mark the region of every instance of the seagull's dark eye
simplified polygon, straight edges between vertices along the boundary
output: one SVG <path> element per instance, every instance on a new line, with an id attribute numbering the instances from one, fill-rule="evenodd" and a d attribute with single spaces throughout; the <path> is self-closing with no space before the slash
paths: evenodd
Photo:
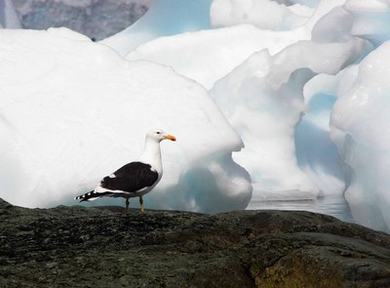
<path id="1" fill-rule="evenodd" d="M 161 132 L 157 131 L 156 134 L 161 134 Z"/>

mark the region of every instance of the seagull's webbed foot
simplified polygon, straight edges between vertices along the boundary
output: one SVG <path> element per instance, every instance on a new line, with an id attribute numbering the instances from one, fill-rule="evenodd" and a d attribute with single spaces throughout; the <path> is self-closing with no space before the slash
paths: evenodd
<path id="1" fill-rule="evenodd" d="M 144 212 L 144 203 L 143 198 L 141 195 L 139 198 L 140 206 L 140 210 L 143 215 Z"/>

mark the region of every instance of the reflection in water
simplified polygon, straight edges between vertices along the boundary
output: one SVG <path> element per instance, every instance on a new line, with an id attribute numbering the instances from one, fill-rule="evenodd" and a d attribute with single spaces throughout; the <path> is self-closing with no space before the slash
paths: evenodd
<path id="1" fill-rule="evenodd" d="M 330 215 L 335 217 L 343 221 L 350 222 L 354 222 L 348 205 L 345 199 L 342 195 L 332 195 L 313 200 L 308 200 L 286 201 L 281 200 L 279 201 L 265 201 L 262 199 L 252 199 L 247 208 L 249 210 L 294 210 L 307 211 Z"/>

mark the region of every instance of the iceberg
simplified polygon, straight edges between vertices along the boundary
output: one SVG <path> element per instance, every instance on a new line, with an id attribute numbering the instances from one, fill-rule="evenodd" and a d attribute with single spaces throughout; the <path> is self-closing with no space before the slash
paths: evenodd
<path id="1" fill-rule="evenodd" d="M 305 26 L 310 30 L 321 17 L 325 15 L 331 10 L 336 7 L 344 5 L 347 0 L 213 0 L 210 10 L 210 21 L 212 27 L 224 27 L 242 24 L 251 24 L 256 26 L 261 29 L 274 30 L 274 31 L 283 30 L 293 30 L 301 26 Z"/>
<path id="2" fill-rule="evenodd" d="M 312 16 L 300 27 L 291 26 L 289 31 L 275 31 L 260 29 L 258 24 L 247 17 L 244 25 L 226 25 L 222 28 L 194 32 L 159 38 L 141 45 L 126 56 L 129 60 L 146 60 L 170 66 L 177 72 L 198 82 L 210 90 L 217 104 L 242 137 L 246 146 L 245 150 L 235 155 L 234 159 L 249 170 L 255 183 L 256 191 L 260 191 L 264 198 L 291 199 L 311 199 L 324 194 L 341 194 L 345 188 L 344 174 L 336 148 L 329 136 L 329 117 L 335 98 L 332 94 L 328 100 L 326 95 L 311 97 L 311 103 L 305 102 L 301 91 L 308 80 L 319 72 L 336 73 L 347 65 L 359 60 L 366 55 L 371 47 L 367 42 L 354 38 L 351 34 L 353 14 L 342 7 L 346 0 L 320 1 L 309 9 L 314 9 Z M 218 5 L 235 5 L 239 8 L 253 10 L 248 6 L 258 4 L 251 1 L 214 1 L 211 10 L 211 22 L 213 23 L 213 9 L 222 13 Z M 329 69 L 325 64 L 314 73 L 303 77 L 301 73 L 294 70 L 311 69 L 311 66 L 327 61 L 334 64 L 335 69 Z M 270 81 L 263 73 L 275 74 L 284 79 L 269 89 Z M 261 108 L 262 101 L 270 102 L 274 108 L 268 112 Z M 286 87 L 280 88 L 291 78 L 292 83 L 302 81 L 288 86 L 293 90 L 286 93 Z M 279 55 L 274 59 L 283 59 L 283 64 L 272 65 L 272 55 Z M 311 49 L 325 53 L 321 61 L 312 53 Z M 289 101 L 276 95 L 291 93 Z M 255 86 L 253 78 L 261 79 Z M 324 105 L 320 111 L 314 107 Z M 266 48 L 268 52 L 256 52 Z M 320 117 L 323 125 L 317 125 Z M 312 42 L 297 41 L 313 39 Z M 330 103 L 322 103 L 322 98 Z M 321 94 L 319 86 L 316 93 Z M 264 127 L 264 133 L 258 132 Z M 267 99 L 257 100 L 262 97 Z"/>
<path id="3" fill-rule="evenodd" d="M 305 84 L 303 93 L 305 106 L 304 113 L 300 121 L 295 128 L 295 136 L 296 154 L 299 167 L 305 172 L 311 181 L 316 185 L 323 195 L 343 195 L 346 186 L 345 179 L 345 174 L 343 169 L 342 162 L 338 154 L 337 147 L 333 142 L 329 134 L 330 129 L 329 124 L 330 115 L 337 98 L 337 92 L 339 88 L 339 84 L 349 67 L 334 75 L 321 73 L 315 76 Z"/>
<path id="4" fill-rule="evenodd" d="M 339 72 L 337 75 L 320 74 L 311 79 L 304 87 L 305 110 L 302 118 L 295 130 L 295 139 L 297 159 L 299 166 L 308 176 L 311 180 L 321 191 L 325 195 L 335 194 L 342 195 L 346 187 L 345 178 L 345 174 L 342 167 L 342 161 L 338 155 L 337 148 L 331 139 L 329 133 L 329 126 L 330 114 L 337 97 L 337 92 L 340 86 L 340 81 L 346 81 L 345 75 L 347 75 L 351 66 Z M 344 43 L 353 39 L 351 32 L 353 25 L 354 18 L 351 12 L 347 11 L 344 7 L 340 6 L 334 8 L 319 20 L 313 29 L 312 34 L 312 40 L 321 43 L 330 43 L 334 42 Z M 366 49 L 362 49 L 359 57 L 357 57 L 355 62 L 359 62 L 372 49 L 372 45 L 366 40 Z"/>
<path id="5" fill-rule="evenodd" d="M 386 76 L 390 73 L 390 67 L 386 60 L 390 58 L 390 2 L 386 0 L 160 0 L 154 0 L 148 13 L 127 29 L 98 43 L 94 43 L 84 36 L 65 29 L 51 29 L 47 31 L 0 31 L 0 93 L 0 196 L 15 204 L 30 207 L 46 207 L 65 203 L 75 195 L 90 190 L 101 177 L 136 157 L 142 149 L 144 132 L 154 127 L 172 131 L 179 139 L 176 145 L 163 144 L 165 175 L 161 184 L 147 199 L 148 207 L 209 212 L 216 212 L 246 208 L 253 192 L 255 201 L 313 199 L 319 196 L 346 197 L 354 218 L 359 223 L 377 229 L 390 230 L 389 196 L 390 140 L 388 125 L 390 108 L 386 99 L 390 89 Z M 13 15 L 12 2 L 4 0 L 0 4 L 8 9 L 0 17 L 1 26 L 10 27 L 9 15 Z"/>
<path id="6" fill-rule="evenodd" d="M 179 141 L 174 145 L 162 144 L 165 175 L 158 187 L 145 199 L 147 207 L 208 212 L 215 212 L 245 208 L 250 200 L 252 187 L 248 172 L 232 160 L 231 152 L 240 150 L 243 145 L 239 135 L 235 132 L 202 86 L 177 74 L 170 68 L 144 61 L 129 62 L 106 46 L 92 42 L 85 36 L 63 28 L 44 31 L 22 30 L 0 30 L 0 80 L 1 84 L 0 113 L 0 197 L 14 204 L 29 207 L 46 207 L 62 204 L 70 204 L 75 195 L 91 190 L 101 178 L 124 164 L 136 159 L 143 148 L 145 131 L 155 128 L 162 128 L 175 134 Z"/>
<path id="7" fill-rule="evenodd" d="M 275 31 L 258 28 L 252 23 L 186 33 L 157 38 L 141 45 L 127 55 L 127 59 L 134 60 L 145 60 L 154 62 L 172 67 L 175 71 L 198 82 L 208 89 L 212 88 L 216 81 L 224 77 L 254 53 L 264 49 L 268 49 L 270 54 L 274 55 L 290 45 L 300 40 L 307 40 L 311 39 L 311 31 L 319 19 L 335 7 L 342 5 L 346 0 L 329 0 L 325 1 L 321 1 L 312 16 L 306 21 L 304 25 L 285 31 Z"/>
<path id="8" fill-rule="evenodd" d="M 289 199 L 313 199 L 320 195 L 321 187 L 311 182 L 298 166 L 295 144 L 295 128 L 300 120 L 305 108 L 304 104 L 303 87 L 314 75 L 321 73 L 335 74 L 344 67 L 357 61 L 371 46 L 364 40 L 357 38 L 351 38 L 347 41 L 333 42 L 298 41 L 272 57 L 266 50 L 256 53 L 245 62 L 224 78 L 218 81 L 210 92 L 212 96 L 227 118 L 243 139 L 246 148 L 239 153 L 235 154 L 233 158 L 248 170 L 256 186 L 256 193 L 254 197 L 274 200 Z M 308 132 L 305 128 L 303 136 Z M 277 195 L 278 199 L 272 199 Z"/>
<path id="9" fill-rule="evenodd" d="M 302 30 L 291 33 L 283 31 L 277 32 L 266 30 L 261 30 L 252 25 L 247 24 L 230 27 L 180 34 L 167 37 L 163 37 L 147 42 L 128 54 L 126 58 L 130 60 L 145 60 L 169 66 L 179 73 L 198 82 L 208 89 L 212 88 L 215 82 L 225 76 L 242 63 L 255 52 L 266 48 L 272 53 L 277 53 L 289 45 L 301 39 L 308 39 L 309 34 Z"/>
<path id="10" fill-rule="evenodd" d="M 349 11 L 353 14 L 354 18 L 353 26 L 351 31 L 352 35 L 358 36 L 370 40 L 374 45 L 378 46 L 390 38 L 390 28 L 388 24 L 390 20 L 390 2 L 387 0 L 372 0 L 368 1 L 362 0 L 348 0 L 345 5 L 345 9 Z"/>
<path id="11" fill-rule="evenodd" d="M 251 0 L 247 1 L 227 0 L 213 0 L 210 11 L 211 27 L 224 27 L 242 24 L 252 24 L 261 29 L 280 30 L 290 30 L 293 28 L 303 25 L 312 14 L 314 8 L 304 5 L 299 4 L 289 5 L 270 0 Z"/>
<path id="12" fill-rule="evenodd" d="M 390 89 L 388 78 L 390 71 L 389 61 L 390 57 L 390 43 L 386 42 L 370 53 L 357 67 L 350 69 L 346 76 L 349 81 L 340 81 L 340 90 L 331 117 L 331 135 L 344 162 L 344 167 L 347 173 L 347 181 L 348 185 L 345 195 L 354 218 L 359 223 L 377 229 L 389 231 L 390 227 L 390 181 L 390 132 L 389 128 L 390 106 L 388 101 Z"/>
<path id="13" fill-rule="evenodd" d="M 135 23 L 126 29 L 112 36 L 102 40 L 101 43 L 113 48 L 122 55 L 126 54 L 137 47 L 141 44 L 159 37 L 177 34 L 185 32 L 210 28 L 209 12 L 211 0 L 153 0 L 149 9 L 144 16 Z"/>

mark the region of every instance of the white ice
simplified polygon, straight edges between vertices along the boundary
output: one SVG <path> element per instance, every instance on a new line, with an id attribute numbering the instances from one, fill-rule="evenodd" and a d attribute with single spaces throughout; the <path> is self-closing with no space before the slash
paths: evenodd
<path id="1" fill-rule="evenodd" d="M 223 27 L 244 24 L 252 24 L 262 29 L 275 30 L 292 30 L 304 25 L 311 27 L 324 15 L 333 8 L 344 4 L 348 0 L 213 0 L 210 10 L 210 22 L 213 27 Z"/>
<path id="2" fill-rule="evenodd" d="M 141 45 L 136 49 L 128 54 L 127 58 L 133 60 L 139 59 L 151 61 L 169 66 L 174 68 L 176 72 L 195 80 L 208 89 L 212 88 L 215 82 L 229 73 L 248 58 L 252 54 L 263 49 L 268 49 L 271 55 L 279 52 L 286 47 L 300 40 L 309 40 L 311 37 L 311 31 L 318 20 L 332 9 L 342 4 L 346 0 L 327 0 L 320 3 L 311 17 L 304 25 L 287 31 L 273 31 L 260 29 L 251 24 L 239 25 L 217 29 L 205 30 L 196 32 L 179 34 L 167 37 L 161 37 Z"/>
<path id="3" fill-rule="evenodd" d="M 342 162 L 338 155 L 336 146 L 332 141 L 329 135 L 329 124 L 330 114 L 337 96 L 338 83 L 342 80 L 346 71 L 342 71 L 338 75 L 320 74 L 309 81 L 304 88 L 305 108 L 304 115 L 295 130 L 295 136 L 296 152 L 298 163 L 300 167 L 316 185 L 324 195 L 336 194 L 341 195 L 345 188 L 345 174 L 342 168 Z M 312 32 L 312 40 L 321 43 L 344 43 L 353 39 L 351 32 L 354 19 L 352 14 L 342 7 L 336 7 L 318 21 Z M 366 41 L 366 49 L 361 50 L 360 55 L 356 58 L 357 62 L 369 52 L 373 46 Z"/>
<path id="4" fill-rule="evenodd" d="M 14 204 L 29 207 L 44 207 L 67 203 L 76 204 L 70 200 L 77 194 L 90 191 L 97 184 L 101 177 L 109 174 L 122 165 L 135 159 L 142 152 L 145 132 L 154 128 L 161 128 L 177 136 L 177 143 L 166 143 L 162 145 L 165 174 L 158 188 L 146 197 L 146 205 L 150 207 L 212 212 L 246 208 L 251 196 L 251 185 L 248 173 L 231 159 L 231 152 L 241 150 L 242 142 L 213 102 L 203 87 L 175 73 L 172 69 L 148 62 L 129 62 L 104 45 L 91 42 L 88 38 L 66 29 L 49 29 L 48 31 L 10 30 L 0 30 L 0 92 L 0 141 L 1 145 L 0 178 L 0 197 Z"/>
<path id="5" fill-rule="evenodd" d="M 306 22 L 313 12 L 313 8 L 301 4 L 287 5 L 270 0 L 214 0 L 211 6 L 210 13 L 211 27 L 223 27 L 241 24 L 252 24 L 262 29 L 279 30 L 290 30 L 294 27 L 302 26 Z"/>
<path id="6" fill-rule="evenodd" d="M 345 195 L 351 209 L 353 217 L 357 222 L 373 228 L 386 230 L 390 230 L 390 131 L 389 127 L 390 117 L 390 108 L 389 101 L 390 85 L 388 79 L 390 71 L 390 65 L 388 59 L 390 59 L 390 43 L 386 42 L 367 56 L 356 69 L 351 69 L 348 76 L 349 80 L 341 82 L 342 88 L 338 94 L 338 99 L 333 110 L 331 120 L 331 135 L 337 146 L 345 164 L 349 185 Z"/>
<path id="7" fill-rule="evenodd" d="M 390 1 L 386 0 L 348 0 L 345 6 L 345 8 L 353 14 L 354 20 L 352 30 L 352 34 L 369 40 L 374 44 L 378 46 L 382 43 L 390 38 Z"/>
<path id="8" fill-rule="evenodd" d="M 299 95 L 302 107 L 289 113 L 293 115 L 290 120 L 280 107 L 280 113 L 269 113 L 269 119 L 265 118 L 263 110 L 244 107 L 255 101 L 250 93 L 241 91 L 228 85 L 220 89 L 220 95 L 227 95 L 225 100 L 221 100 L 222 96 L 218 98 L 217 103 L 224 113 L 230 106 L 236 107 L 236 118 L 246 114 L 248 123 L 253 119 L 252 129 L 240 129 L 229 114 L 225 114 L 243 138 L 246 146 L 245 150 L 234 157 L 248 168 L 256 182 L 256 190 L 262 190 L 263 199 L 282 198 L 276 191 L 283 191 L 282 195 L 290 199 L 299 198 L 313 198 L 321 191 L 325 193 L 341 193 L 344 187 L 343 173 L 338 164 L 332 161 L 338 159 L 336 148 L 329 138 L 328 129 L 320 130 L 316 127 L 307 128 L 311 123 L 305 119 L 306 128 L 302 124 L 303 132 L 299 131 L 295 134 L 294 127 L 299 121 L 300 114 L 303 110 L 303 95 Z M 238 83 L 252 77 L 252 73 L 259 73 L 268 66 L 260 52 L 245 63 L 254 71 L 245 68 L 236 68 L 244 61 L 255 52 L 267 48 L 272 56 L 301 39 L 310 39 L 313 31 L 313 38 L 317 43 L 340 42 L 333 46 L 342 46 L 341 42 L 347 41 L 348 51 L 354 60 L 358 59 L 366 46 L 362 45 L 363 41 L 352 39 L 349 33 L 351 29 L 351 15 L 343 10 L 335 10 L 327 17 L 321 18 L 334 8 L 343 4 L 346 1 L 321 1 L 316 7 L 315 14 L 302 26 L 286 32 L 263 30 L 250 25 L 240 25 L 158 38 L 142 45 L 126 57 L 131 60 L 144 59 L 173 67 L 175 71 L 197 81 L 207 88 L 212 88 L 216 81 L 222 78 L 235 68 Z M 272 142 L 273 124 L 261 135 L 254 131 L 260 126 L 256 123 L 263 123 L 267 126 L 276 121 L 288 123 L 275 134 L 279 135 Z M 310 145 L 312 155 L 300 157 L 301 149 L 295 154 L 295 140 L 299 145 L 304 151 L 304 155 L 310 154 L 307 144 L 314 141 L 321 142 L 326 141 L 321 146 Z M 290 58 L 297 58 L 284 61 L 284 67 L 295 62 L 304 61 L 298 52 Z M 267 144 L 257 145 L 265 139 L 269 139 L 268 149 L 253 149 L 250 147 L 263 147 Z M 336 49 L 321 61 L 328 61 L 334 57 Z M 282 76 L 283 65 L 279 65 L 275 70 Z M 312 63 L 319 62 L 313 54 L 310 59 Z M 331 153 L 328 157 L 323 157 L 325 151 Z M 329 116 L 331 107 L 328 107 L 327 120 Z M 236 97 L 228 97 L 235 92 Z M 322 162 L 318 162 L 318 157 L 322 157 Z M 327 150 L 319 151 L 320 146 Z M 341 66 L 332 72 L 338 72 Z M 263 156 L 254 157 L 250 154 Z M 286 171 L 292 171 L 288 176 Z M 273 104 L 277 107 L 282 104 Z M 282 137 L 285 141 L 279 141 Z M 227 0 L 224 4 L 229 4 Z"/>
<path id="9" fill-rule="evenodd" d="M 0 79 L 6 85 L 0 85 L 1 173 L 1 196 L 25 206 L 54 205 L 92 187 L 99 178 L 138 154 L 142 148 L 144 130 L 156 125 L 178 135 L 179 143 L 163 146 L 166 172 L 160 187 L 148 200 L 151 207 L 213 212 L 246 207 L 251 193 L 251 184 L 246 168 L 252 176 L 255 200 L 285 200 L 312 199 L 322 194 L 339 197 L 344 191 L 356 222 L 379 229 L 390 230 L 389 170 L 390 164 L 389 108 L 387 104 L 390 49 L 390 1 L 386 0 L 185 0 L 154 0 L 150 11 L 134 25 L 102 42 L 133 61 L 142 60 L 158 63 L 128 62 L 106 47 L 91 42 L 78 34 L 63 30 L 51 30 L 47 32 L 0 32 Z M 240 152 L 232 153 L 241 149 L 241 137 L 246 147 Z M 206 88 L 214 98 L 215 103 L 209 99 Z M 127 130 L 135 121 L 139 127 Z"/>
<path id="10" fill-rule="evenodd" d="M 273 195 L 277 196 L 279 200 L 284 196 L 290 199 L 295 198 L 313 199 L 319 195 L 320 189 L 316 183 L 311 182 L 298 166 L 295 148 L 295 127 L 300 120 L 301 114 L 304 110 L 304 104 L 302 92 L 304 84 L 316 73 L 336 73 L 344 66 L 354 62 L 367 48 L 367 43 L 363 40 L 352 38 L 346 42 L 323 43 L 311 41 L 301 41 L 290 46 L 274 56 L 270 56 L 266 50 L 255 54 L 230 74 L 216 83 L 211 93 L 217 104 L 244 141 L 245 149 L 241 152 L 234 155 L 234 159 L 246 167 L 257 187 L 255 196 L 275 200 Z"/>
<path id="11" fill-rule="evenodd" d="M 309 178 L 321 191 L 323 195 L 337 195 L 341 196 L 344 191 L 346 186 L 345 179 L 345 174 L 342 165 L 342 161 L 338 155 L 337 148 L 331 139 L 329 133 L 329 124 L 330 114 L 337 97 L 338 85 L 343 77 L 345 69 L 336 75 L 320 74 L 308 81 L 304 87 L 305 112 L 295 129 L 295 136 L 296 154 L 299 167 L 306 173 Z"/>
<path id="12" fill-rule="evenodd" d="M 299 40 L 308 38 L 309 34 L 302 30 L 297 31 L 296 33 L 282 32 L 276 32 L 265 30 L 261 30 L 251 25 L 240 25 L 231 27 L 180 34 L 168 37 L 163 37 L 146 43 L 127 55 L 127 59 L 132 60 L 147 60 L 173 67 L 175 71 L 198 82 L 208 89 L 212 88 L 215 82 L 229 73 L 236 67 L 246 60 L 250 55 L 257 51 L 267 48 L 273 53 L 278 52 L 287 46 Z"/>
<path id="13" fill-rule="evenodd" d="M 129 52 L 137 47 L 141 44 L 161 36 L 173 35 L 184 32 L 209 28 L 209 12 L 211 0 L 152 0 L 151 6 L 144 16 L 139 19 L 136 23 L 124 30 L 100 42 L 111 47 L 118 51 L 121 55 L 125 55 Z"/>

